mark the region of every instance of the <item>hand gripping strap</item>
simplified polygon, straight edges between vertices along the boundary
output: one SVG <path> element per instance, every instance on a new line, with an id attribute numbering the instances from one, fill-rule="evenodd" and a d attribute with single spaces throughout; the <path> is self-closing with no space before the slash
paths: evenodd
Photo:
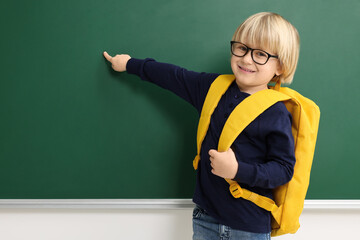
<path id="1" fill-rule="evenodd" d="M 200 155 L 201 145 L 204 139 L 208 129 L 210 122 L 211 117 L 220 99 L 235 79 L 234 75 L 221 75 L 215 79 L 211 85 L 204 102 L 198 126 L 197 135 L 197 155 L 193 162 L 193 166 L 196 171 L 200 159 Z"/>

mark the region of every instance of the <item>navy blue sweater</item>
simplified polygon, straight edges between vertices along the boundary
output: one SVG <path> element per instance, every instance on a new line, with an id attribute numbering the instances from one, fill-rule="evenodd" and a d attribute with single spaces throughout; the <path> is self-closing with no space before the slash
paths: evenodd
<path id="1" fill-rule="evenodd" d="M 291 180 L 295 163 L 294 148 L 294 142 L 291 130 L 291 116 L 283 103 L 279 102 L 265 111 L 256 119 L 240 134 L 232 145 L 238 164 L 238 171 L 234 179 L 244 188 L 262 195 L 272 198 L 272 189 L 286 183 Z M 222 178 L 212 174 L 208 152 L 211 149 L 217 149 L 219 138 L 224 125 L 229 115 L 236 106 L 250 94 L 240 91 L 235 81 L 221 98 L 211 118 L 210 126 L 201 147 L 200 160 L 197 172 L 197 181 L 193 201 L 204 209 L 208 214 L 217 219 L 220 223 L 240 230 L 261 233 L 267 233 L 271 231 L 271 213 L 242 198 L 236 199 L 230 194 L 228 183 Z M 199 73 L 187 70 L 174 65 L 156 62 L 152 59 L 141 60 L 132 58 L 127 62 L 127 72 L 138 75 L 141 79 L 151 82 L 174 93 L 187 101 L 195 107 L 200 115 L 205 98 L 210 86 L 220 74 Z"/>

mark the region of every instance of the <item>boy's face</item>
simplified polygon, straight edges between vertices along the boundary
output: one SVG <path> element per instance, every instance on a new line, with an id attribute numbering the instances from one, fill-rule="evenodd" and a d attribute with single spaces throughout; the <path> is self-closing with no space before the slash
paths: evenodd
<path id="1" fill-rule="evenodd" d="M 260 65 L 255 63 L 252 59 L 251 55 L 251 51 L 248 51 L 246 55 L 242 57 L 239 57 L 232 55 L 231 60 L 231 67 L 234 74 L 236 78 L 236 82 L 241 91 L 251 94 L 261 90 L 267 89 L 267 86 L 271 79 L 276 75 L 281 75 L 281 67 L 278 59 L 274 58 L 269 58 L 268 62 L 264 65 Z M 260 49 L 258 46 L 255 46 L 248 43 L 243 43 L 251 48 Z M 265 49 L 261 49 L 271 54 L 275 54 Z"/>

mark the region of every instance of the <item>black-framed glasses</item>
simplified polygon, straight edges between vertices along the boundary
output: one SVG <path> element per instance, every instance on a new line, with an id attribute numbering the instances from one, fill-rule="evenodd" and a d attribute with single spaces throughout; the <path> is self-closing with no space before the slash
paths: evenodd
<path id="1" fill-rule="evenodd" d="M 239 57 L 243 57 L 247 54 L 250 49 L 251 53 L 251 56 L 253 61 L 257 64 L 261 65 L 265 65 L 271 57 L 274 58 L 278 58 L 278 56 L 272 55 L 260 49 L 255 49 L 251 48 L 240 42 L 235 41 L 231 41 L 231 53 L 235 56 Z"/>

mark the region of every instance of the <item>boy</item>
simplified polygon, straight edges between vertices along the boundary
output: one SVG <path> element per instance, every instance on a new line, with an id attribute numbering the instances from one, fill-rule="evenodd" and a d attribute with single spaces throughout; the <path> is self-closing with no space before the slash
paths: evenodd
<path id="1" fill-rule="evenodd" d="M 219 101 L 218 105 L 212 115 L 208 131 L 202 143 L 199 164 L 197 171 L 197 181 L 193 200 L 196 204 L 193 215 L 193 239 L 270 239 L 271 225 L 271 213 L 242 198 L 236 199 L 229 193 L 228 184 L 223 178 L 235 180 L 244 188 L 264 196 L 271 198 L 273 189 L 286 183 L 291 180 L 295 163 L 294 148 L 294 141 L 291 129 L 292 117 L 282 102 L 277 103 L 265 111 L 248 126 L 237 138 L 229 150 L 221 153 L 216 150 L 222 128 L 233 109 L 248 96 L 261 90 L 267 89 L 270 81 L 286 83 L 291 83 L 295 72 L 299 53 L 299 37 L 296 29 L 286 20 L 276 13 L 258 13 L 250 17 L 242 23 L 236 31 L 231 42 L 231 66 L 235 80 Z M 193 105 L 200 114 L 207 93 L 213 81 L 217 78 L 220 74 L 197 73 L 169 64 L 159 63 L 151 59 L 140 60 L 132 58 L 128 55 L 118 55 L 112 57 L 104 51 L 105 58 L 112 63 L 113 70 L 121 72 L 127 71 L 173 92 Z"/>

